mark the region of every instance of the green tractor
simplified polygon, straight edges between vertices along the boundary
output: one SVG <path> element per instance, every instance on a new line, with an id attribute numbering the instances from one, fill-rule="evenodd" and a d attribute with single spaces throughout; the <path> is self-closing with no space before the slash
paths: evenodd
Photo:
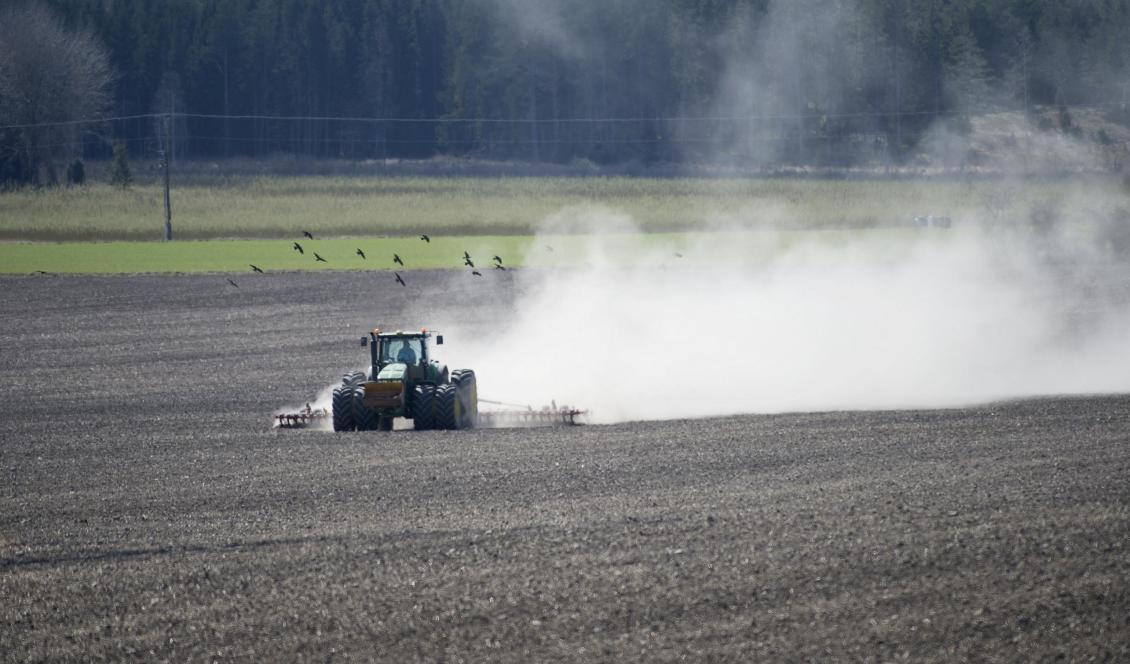
<path id="1" fill-rule="evenodd" d="M 391 431 L 395 417 L 412 418 L 416 430 L 439 429 L 463 429 L 475 427 L 478 417 L 478 399 L 475 373 L 468 369 L 450 371 L 429 356 L 429 340 L 433 337 L 426 328 L 417 333 L 383 333 L 377 328 L 360 342 L 370 349 L 371 366 L 367 376 L 362 371 L 343 375 L 342 384 L 334 389 L 332 401 L 332 421 L 334 431 Z M 436 345 L 443 345 L 443 335 L 436 335 Z"/>

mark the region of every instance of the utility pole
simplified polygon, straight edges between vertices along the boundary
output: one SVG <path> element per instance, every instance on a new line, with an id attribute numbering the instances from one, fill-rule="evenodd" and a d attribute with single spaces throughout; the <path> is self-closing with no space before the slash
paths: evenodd
<path id="1" fill-rule="evenodd" d="M 536 85 L 535 82 L 536 72 L 534 68 L 532 57 L 527 68 L 527 80 L 530 103 L 529 113 L 530 119 L 532 151 L 532 158 L 534 162 L 540 162 L 539 135 Z"/>
<path id="2" fill-rule="evenodd" d="M 161 152 L 161 157 L 163 168 L 165 224 L 164 229 L 164 241 L 172 241 L 171 209 L 170 190 L 170 152 L 169 148 L 170 138 L 171 114 L 165 114 L 164 121 L 163 142 L 164 146 Z"/>
<path id="3" fill-rule="evenodd" d="M 902 26 L 905 13 L 905 0 L 899 0 L 895 20 L 894 33 L 894 51 L 893 55 L 894 67 L 893 73 L 895 86 L 895 143 L 893 154 L 897 160 L 901 158 L 902 140 L 901 84 L 901 70 L 900 55 Z"/>

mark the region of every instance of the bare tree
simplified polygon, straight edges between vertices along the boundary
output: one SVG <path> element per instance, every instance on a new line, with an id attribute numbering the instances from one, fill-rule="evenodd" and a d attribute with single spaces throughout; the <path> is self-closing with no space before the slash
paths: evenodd
<path id="1" fill-rule="evenodd" d="M 80 133 L 87 124 L 98 120 L 110 105 L 113 76 L 107 53 L 91 32 L 67 29 L 42 4 L 16 4 L 0 10 L 0 126 L 13 126 L 0 139 L 0 160 L 6 159 L 17 164 L 21 181 L 37 183 L 57 181 L 55 164 L 58 159 L 74 156 L 78 149 Z"/>

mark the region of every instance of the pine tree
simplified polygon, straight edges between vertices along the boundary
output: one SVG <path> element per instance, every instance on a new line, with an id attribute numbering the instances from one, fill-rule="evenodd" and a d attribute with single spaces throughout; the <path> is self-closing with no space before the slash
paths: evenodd
<path id="1" fill-rule="evenodd" d="M 127 149 L 125 143 L 121 141 L 116 141 L 113 146 L 113 159 L 111 169 L 111 183 L 116 186 L 123 187 L 128 187 L 132 182 L 132 177 L 128 161 Z"/>

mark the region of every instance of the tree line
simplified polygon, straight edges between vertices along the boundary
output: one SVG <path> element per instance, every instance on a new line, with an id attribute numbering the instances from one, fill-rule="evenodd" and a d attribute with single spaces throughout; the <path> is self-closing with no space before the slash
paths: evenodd
<path id="1" fill-rule="evenodd" d="M 555 162 L 589 160 L 597 163 L 724 160 L 762 164 L 839 164 L 877 158 L 899 161 L 937 122 L 959 124 L 968 113 L 1098 103 L 1125 120 L 1130 84 L 1130 2 L 1123 0 L 495 0 L 8 0 L 0 13 L 0 125 L 23 125 L 55 120 L 168 114 L 171 122 L 152 117 L 41 132 L 23 127 L 0 130 L 0 178 L 43 179 L 43 165 L 69 156 L 108 156 L 112 142 L 122 141 L 132 154 L 149 154 L 164 144 L 179 158 L 220 158 L 284 153 L 331 158 L 410 158 L 440 155 Z"/>

